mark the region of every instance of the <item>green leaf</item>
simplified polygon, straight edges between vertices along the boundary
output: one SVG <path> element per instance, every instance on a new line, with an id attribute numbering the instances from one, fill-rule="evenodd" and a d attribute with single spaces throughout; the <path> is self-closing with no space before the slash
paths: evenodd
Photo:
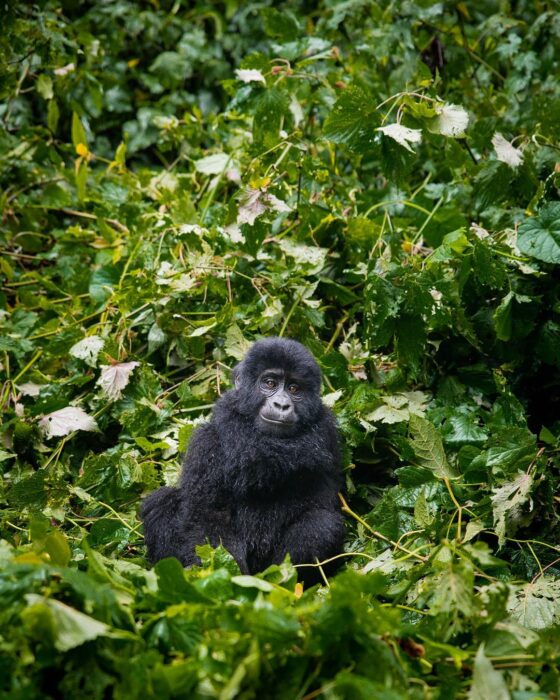
<path id="1" fill-rule="evenodd" d="M 522 253 L 548 263 L 560 264 L 560 202 L 552 202 L 544 205 L 537 216 L 526 219 L 519 227 L 517 245 Z"/>
<path id="2" fill-rule="evenodd" d="M 22 616 L 25 625 L 32 629 L 39 631 L 41 627 L 48 630 L 52 636 L 54 645 L 56 649 L 63 652 L 81 645 L 100 636 L 105 636 L 110 633 L 110 629 L 107 625 L 56 600 L 47 598 L 34 594 L 25 595 L 29 607 L 23 611 Z"/>
<path id="3" fill-rule="evenodd" d="M 88 535 L 88 541 L 93 548 L 101 547 L 104 545 L 126 545 L 130 538 L 130 531 L 127 527 L 117 520 L 113 520 L 101 518 L 93 524 Z"/>
<path id="4" fill-rule="evenodd" d="M 149 68 L 150 72 L 155 74 L 162 84 L 169 87 L 175 87 L 182 83 L 188 75 L 190 71 L 190 62 L 187 56 L 181 54 L 175 51 L 162 51 L 152 63 Z"/>
<path id="5" fill-rule="evenodd" d="M 425 490 L 422 491 L 416 501 L 414 508 L 414 517 L 420 528 L 427 528 L 433 521 L 433 516 L 431 515 L 426 497 Z"/>
<path id="6" fill-rule="evenodd" d="M 430 470 L 439 478 L 457 478 L 458 475 L 455 469 L 448 463 L 443 446 L 442 440 L 434 425 L 424 418 L 412 414 L 409 424 L 411 436 L 410 444 L 416 456 L 419 465 Z"/>
<path id="7" fill-rule="evenodd" d="M 71 551 L 66 536 L 59 530 L 54 530 L 48 534 L 45 540 L 45 548 L 48 553 L 53 564 L 63 566 L 67 565 L 71 558 Z"/>
<path id="8" fill-rule="evenodd" d="M 506 531 L 511 535 L 515 532 L 516 527 L 523 513 L 522 508 L 529 500 L 529 496 L 533 487 L 533 476 L 524 472 L 519 472 L 518 476 L 513 480 L 504 484 L 498 488 L 492 489 L 494 493 L 492 497 L 492 506 L 494 513 L 494 523 L 500 546 L 504 544 L 506 536 Z"/>
<path id="9" fill-rule="evenodd" d="M 398 319 L 396 323 L 395 334 L 395 343 L 398 356 L 403 365 L 407 366 L 411 371 L 416 372 L 420 370 L 426 339 L 426 327 L 420 315 L 402 314 Z"/>
<path id="10" fill-rule="evenodd" d="M 124 167 L 126 164 L 126 143 L 121 142 L 117 148 L 115 152 L 114 161 L 117 165 Z"/>
<path id="11" fill-rule="evenodd" d="M 306 274 L 317 274 L 323 269 L 328 251 L 323 248 L 299 244 L 287 238 L 283 238 L 279 243 L 279 245 L 286 255 L 294 259 L 296 266 L 303 268 Z"/>
<path id="12" fill-rule="evenodd" d="M 375 113 L 375 107 L 371 100 L 361 88 L 355 87 L 346 88 L 335 104 L 324 124 L 323 131 L 325 137 L 332 142 L 346 145 L 355 150 L 371 148 L 375 135 L 375 129 L 378 125 L 378 118 Z"/>
<path id="13" fill-rule="evenodd" d="M 523 512 L 522 508 L 529 500 L 529 495 L 533 487 L 533 479 L 530 474 L 523 472 L 519 472 L 518 476 L 513 481 L 508 482 L 497 488 L 493 488 L 492 504 L 494 516 L 495 531 L 498 536 L 500 547 L 505 543 L 506 531 L 513 534 Z"/>
<path id="14" fill-rule="evenodd" d="M 198 172 L 209 175 L 214 175 L 222 173 L 232 161 L 231 156 L 225 153 L 216 153 L 195 161 L 195 167 Z"/>
<path id="15" fill-rule="evenodd" d="M 452 622 L 452 629 L 460 630 L 462 626 L 462 621 L 473 613 L 475 605 L 474 600 L 474 579 L 472 566 L 466 563 L 458 565 L 446 565 L 442 572 L 436 575 L 429 583 L 433 588 L 430 604 L 430 609 L 433 614 L 442 614 L 449 615 Z M 448 554 L 443 550 L 446 556 Z"/>
<path id="16" fill-rule="evenodd" d="M 241 361 L 246 353 L 250 346 L 250 342 L 247 341 L 238 325 L 233 323 L 227 330 L 226 335 L 224 348 L 227 354 L 235 358 L 236 360 Z"/>
<path id="17" fill-rule="evenodd" d="M 265 89 L 262 94 L 258 97 L 254 114 L 253 123 L 253 135 L 255 143 L 264 148 L 270 148 L 276 145 L 280 138 L 279 132 L 284 118 L 288 113 L 290 101 L 287 93 L 279 88 L 274 87 L 269 89 Z"/>
<path id="18" fill-rule="evenodd" d="M 205 324 L 197 328 L 190 333 L 189 337 L 198 337 L 206 334 L 218 324 L 215 322 L 209 324 Z"/>
<path id="19" fill-rule="evenodd" d="M 510 700 L 511 697 L 502 673 L 494 669 L 491 662 L 486 656 L 484 652 L 484 645 L 480 645 L 475 658 L 472 683 L 468 696 L 468 700 Z"/>
<path id="20" fill-rule="evenodd" d="M 89 293 L 93 301 L 101 304 L 107 300 L 111 295 L 114 287 L 120 278 L 119 269 L 109 264 L 108 266 L 98 268 L 93 270 L 89 284 Z"/>
<path id="21" fill-rule="evenodd" d="M 266 592 L 271 592 L 274 588 L 270 583 L 266 581 L 253 576 L 240 575 L 238 576 L 233 576 L 231 580 L 235 584 L 244 588 L 254 588 Z"/>
<path id="22" fill-rule="evenodd" d="M 185 570 L 181 564 L 176 558 L 171 557 L 159 560 L 154 568 L 158 579 L 159 596 L 168 603 L 179 603 L 185 601 L 192 603 L 208 603 L 208 598 L 200 593 L 186 578 L 185 574 Z"/>
<path id="23" fill-rule="evenodd" d="M 372 274 L 368 279 L 365 291 L 367 330 L 370 341 L 378 346 L 386 344 L 391 340 L 396 324 L 396 320 L 400 313 L 403 301 L 403 294 L 398 288 L 380 275 Z"/>
<path id="24" fill-rule="evenodd" d="M 473 415 L 459 413 L 450 416 L 445 425 L 445 434 L 444 438 L 446 445 L 451 445 L 455 446 L 468 444 L 477 445 L 483 444 L 488 439 L 488 432 L 483 428 L 476 424 L 476 417 Z"/>
<path id="25" fill-rule="evenodd" d="M 514 304 L 532 303 L 533 299 L 527 296 L 509 292 L 503 299 L 495 311 L 493 317 L 496 335 L 501 341 L 507 341 L 511 339 L 514 318 L 513 316 Z"/>
<path id="26" fill-rule="evenodd" d="M 509 340 L 511 336 L 512 326 L 512 304 L 514 296 L 512 292 L 509 292 L 502 300 L 494 313 L 493 319 L 497 338 L 503 341 Z"/>
<path id="27" fill-rule="evenodd" d="M 512 478 L 521 470 L 525 470 L 535 457 L 536 451 L 535 437 L 525 428 L 509 427 L 500 430 L 495 430 L 488 441 L 483 452 L 472 461 L 474 466 L 482 465 L 490 468 L 495 476 Z"/>
<path id="28" fill-rule="evenodd" d="M 29 476 L 15 482 L 9 492 L 8 499 L 12 506 L 18 508 L 41 508 L 45 506 L 48 498 L 48 495 L 45 483 L 46 475 L 44 471 L 37 471 Z"/>
<path id="29" fill-rule="evenodd" d="M 75 148 L 77 148 L 79 144 L 88 145 L 87 137 L 85 129 L 78 114 L 73 111 L 72 118 L 72 142 Z"/>
<path id="30" fill-rule="evenodd" d="M 288 41 L 292 41 L 296 39 L 301 30 L 297 18 L 291 11 L 286 8 L 280 10 L 273 8 L 265 8 L 261 11 L 264 21 L 265 32 L 270 36 L 278 37 L 283 40 Z"/>
<path id="31" fill-rule="evenodd" d="M 48 76 L 42 73 L 37 80 L 37 90 L 42 97 L 46 100 L 51 100 L 53 96 L 53 88 L 52 79 Z"/>
<path id="32" fill-rule="evenodd" d="M 47 111 L 47 125 L 50 130 L 53 134 L 56 133 L 57 128 L 60 116 L 60 111 L 56 100 L 53 99 L 49 101 Z"/>
<path id="33" fill-rule="evenodd" d="M 547 576 L 540 576 L 536 580 L 520 585 L 511 586 L 508 604 L 508 610 L 514 619 L 524 627 L 535 630 L 550 628 L 560 622 L 560 580 Z"/>

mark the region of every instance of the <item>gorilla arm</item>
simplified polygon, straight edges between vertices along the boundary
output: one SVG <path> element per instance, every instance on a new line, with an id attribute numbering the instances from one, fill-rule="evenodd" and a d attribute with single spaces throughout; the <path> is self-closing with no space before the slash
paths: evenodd
<path id="1" fill-rule="evenodd" d="M 335 556 L 343 550 L 344 530 L 344 523 L 337 496 L 338 484 L 328 481 L 314 495 L 312 501 L 301 515 L 287 527 L 274 557 L 274 561 L 280 563 L 288 553 L 293 564 L 300 565 L 308 564 L 312 565 Z M 322 578 L 317 567 L 311 566 L 299 568 L 299 578 L 309 585 L 319 582 Z M 322 570 L 327 574 L 332 574 L 340 565 L 340 559 L 325 565 Z"/>
<path id="2" fill-rule="evenodd" d="M 278 563 L 289 553 L 292 563 L 298 565 L 312 565 L 335 556 L 343 551 L 344 531 L 344 519 L 341 511 L 338 492 L 344 492 L 344 480 L 342 472 L 342 459 L 340 441 L 335 418 L 329 410 L 325 409 L 320 424 L 320 433 L 322 441 L 330 455 L 327 465 L 323 466 L 324 471 L 315 479 L 313 487 L 304 498 L 303 511 L 299 517 L 289 525 L 283 534 L 282 540 L 275 554 L 274 561 Z M 308 585 L 323 581 L 317 566 L 304 566 L 298 569 L 300 579 Z M 342 563 L 341 558 L 321 567 L 326 575 L 332 575 Z"/>
<path id="3" fill-rule="evenodd" d="M 176 556 L 185 567 L 201 563 L 194 548 L 207 542 L 215 547 L 222 543 L 234 557 L 243 572 L 247 571 L 245 545 L 231 528 L 230 496 L 224 484 L 223 470 L 224 458 L 214 426 L 210 423 L 197 428 L 187 448 L 180 483 L 176 488 L 163 487 L 148 496 L 143 503 L 141 513 L 149 559 L 153 562 L 165 557 Z"/>
<path id="4" fill-rule="evenodd" d="M 147 547 L 149 560 L 154 563 L 163 558 L 175 556 L 185 565 L 194 564 L 194 559 L 185 558 L 186 548 L 184 540 L 181 514 L 182 508 L 182 498 L 181 491 L 177 488 L 163 487 L 152 493 L 143 501 L 140 514 L 144 525 L 145 542 Z"/>
<path id="5" fill-rule="evenodd" d="M 238 564 L 242 573 L 248 573 L 246 558 L 246 544 L 232 525 L 231 518 L 231 508 L 233 496 L 225 477 L 225 465 L 227 461 L 214 421 L 198 427 L 190 442 L 185 459 L 181 478 L 180 487 L 188 515 L 189 525 L 192 529 L 189 539 L 189 549 L 191 553 L 191 563 L 200 563 L 194 552 L 195 546 L 209 542 L 214 547 L 222 544 L 234 558 Z"/>

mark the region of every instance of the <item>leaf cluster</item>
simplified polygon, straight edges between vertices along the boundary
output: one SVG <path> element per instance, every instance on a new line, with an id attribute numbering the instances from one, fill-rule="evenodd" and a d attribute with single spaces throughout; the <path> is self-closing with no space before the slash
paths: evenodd
<path id="1" fill-rule="evenodd" d="M 4 2 L 0 46 L 0 671 L 0 698 L 241 698 L 534 699 L 560 696 L 560 535 L 558 504 L 560 429 L 560 181 L 558 161 L 560 14 L 551 3 L 340 2 L 66 1 Z M 289 560 L 254 577 L 241 575 L 227 551 L 201 546 L 201 566 L 186 571 L 172 558 L 148 567 L 137 513 L 142 496 L 163 484 L 174 484 L 191 434 L 230 384 L 230 370 L 255 339 L 272 334 L 304 341 L 322 366 L 325 402 L 335 410 L 345 442 L 347 540 L 342 571 L 326 586 L 303 591 Z"/>

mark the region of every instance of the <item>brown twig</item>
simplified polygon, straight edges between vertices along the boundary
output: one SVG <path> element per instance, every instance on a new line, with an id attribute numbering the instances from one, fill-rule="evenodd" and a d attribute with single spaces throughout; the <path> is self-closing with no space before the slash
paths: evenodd
<path id="1" fill-rule="evenodd" d="M 95 220 L 99 218 L 103 218 L 106 222 L 120 231 L 124 233 L 129 233 L 128 227 L 117 220 L 111 218 L 99 217 L 93 214 L 86 212 L 82 212 L 77 210 L 62 208 L 58 210 L 58 211 L 71 216 L 75 216 L 92 220 Z"/>

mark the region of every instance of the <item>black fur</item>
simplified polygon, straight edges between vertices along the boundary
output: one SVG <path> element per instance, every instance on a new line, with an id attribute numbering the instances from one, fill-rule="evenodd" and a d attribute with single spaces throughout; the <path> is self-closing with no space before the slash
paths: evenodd
<path id="1" fill-rule="evenodd" d="M 280 563 L 288 552 L 296 565 L 328 559 L 342 551 L 343 523 L 337 493 L 343 486 L 338 432 L 333 416 L 320 400 L 321 373 L 313 357 L 302 345 L 293 340 L 270 338 L 255 343 L 234 373 L 237 388 L 224 394 L 215 405 L 211 420 L 196 430 L 188 447 L 180 483 L 176 488 L 162 488 L 146 497 L 141 511 L 149 557 L 153 562 L 174 555 L 186 566 L 198 563 L 194 547 L 207 541 L 215 546 L 222 543 L 234 557 L 243 573 L 257 573 L 273 563 Z M 264 398 L 258 390 L 259 375 L 270 368 L 283 369 L 289 377 L 293 372 L 300 378 L 301 396 L 294 404 L 297 422 L 288 435 L 269 434 L 256 420 Z M 316 567 L 299 568 L 299 578 L 309 584 L 321 579 Z M 336 568 L 336 562 L 323 568 L 328 574 Z"/>

